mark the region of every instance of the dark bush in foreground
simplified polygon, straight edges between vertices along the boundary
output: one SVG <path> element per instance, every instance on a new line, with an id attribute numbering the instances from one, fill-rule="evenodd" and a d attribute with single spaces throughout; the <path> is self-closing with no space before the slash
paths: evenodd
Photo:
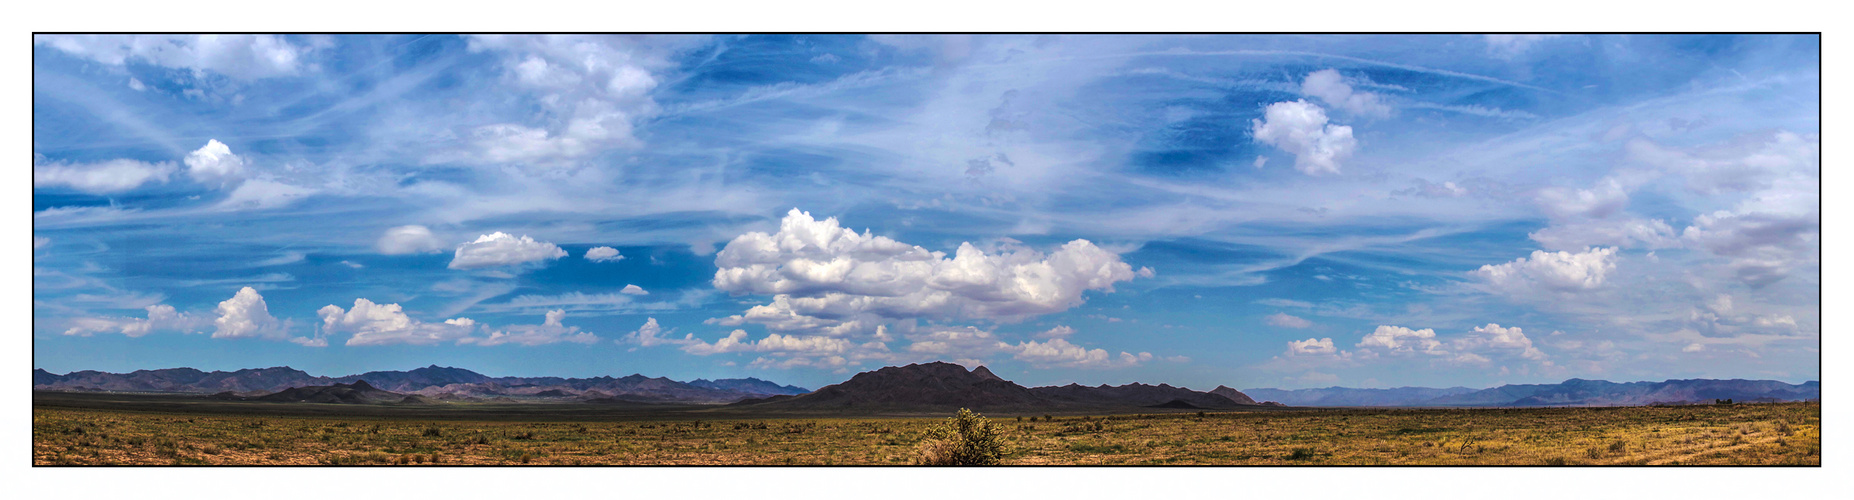
<path id="1" fill-rule="evenodd" d="M 944 423 L 929 429 L 924 438 L 917 447 L 916 463 L 920 465 L 994 465 L 999 464 L 1006 450 L 1001 435 L 989 420 L 967 409 L 962 408 Z"/>

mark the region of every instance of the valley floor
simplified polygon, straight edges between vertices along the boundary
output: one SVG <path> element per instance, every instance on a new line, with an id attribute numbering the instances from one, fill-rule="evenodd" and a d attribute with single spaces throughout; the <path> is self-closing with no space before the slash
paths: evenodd
<path id="1" fill-rule="evenodd" d="M 1820 403 L 1784 403 L 1719 406 L 1514 409 L 1356 409 L 1093 416 L 1005 417 L 991 419 L 1005 432 L 1009 465 L 1561 465 L 1821 465 Z M 709 465 L 899 465 L 911 463 L 919 436 L 938 418 L 735 418 L 694 420 L 630 419 L 621 416 L 605 421 L 533 421 L 237 415 L 35 406 L 33 413 L 33 461 L 35 465 L 137 464 L 416 465 L 497 464 L 574 465 L 690 464 Z"/>

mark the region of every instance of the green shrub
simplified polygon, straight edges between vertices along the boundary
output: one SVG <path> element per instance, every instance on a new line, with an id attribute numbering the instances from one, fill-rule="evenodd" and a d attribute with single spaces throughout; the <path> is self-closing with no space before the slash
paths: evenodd
<path id="1" fill-rule="evenodd" d="M 1291 450 L 1287 460 L 1304 460 L 1313 458 L 1316 454 L 1314 449 L 1306 447 L 1296 447 Z"/>
<path id="2" fill-rule="evenodd" d="M 949 418 L 942 424 L 929 429 L 917 448 L 916 464 L 923 465 L 997 465 L 1005 453 L 1005 447 L 1001 435 L 989 420 L 967 409 L 961 408 L 955 416 Z"/>

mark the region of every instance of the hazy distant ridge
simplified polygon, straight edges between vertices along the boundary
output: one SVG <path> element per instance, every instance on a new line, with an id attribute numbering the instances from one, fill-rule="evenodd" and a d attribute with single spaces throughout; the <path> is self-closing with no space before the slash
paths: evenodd
<path id="1" fill-rule="evenodd" d="M 1558 384 L 1511 384 L 1487 389 L 1402 387 L 1390 389 L 1361 389 L 1338 387 L 1291 390 L 1262 388 L 1243 390 L 1256 399 L 1272 400 L 1295 406 L 1618 406 L 1662 403 L 1707 402 L 1717 399 L 1732 399 L 1738 402 L 1820 400 L 1820 383 L 1816 381 L 1792 384 L 1771 380 L 1752 380 L 1680 379 L 1657 382 L 1637 382 L 1619 383 L 1600 380 L 1570 379 Z"/>
<path id="2" fill-rule="evenodd" d="M 778 384 L 754 378 L 707 380 L 685 383 L 661 377 L 652 378 L 636 374 L 624 377 L 563 378 L 559 377 L 491 377 L 465 369 L 433 366 L 404 371 L 376 371 L 340 377 L 313 376 L 296 369 L 285 367 L 206 372 L 191 368 L 142 370 L 121 374 L 85 370 L 59 375 L 40 369 L 34 369 L 33 388 L 37 390 L 188 393 L 211 394 L 226 392 L 248 395 L 276 392 L 291 388 L 355 383 L 362 380 L 384 391 L 431 396 L 449 395 L 471 397 L 518 396 L 604 398 L 638 401 L 726 402 L 777 395 L 803 394 L 810 391 L 799 387 Z"/>

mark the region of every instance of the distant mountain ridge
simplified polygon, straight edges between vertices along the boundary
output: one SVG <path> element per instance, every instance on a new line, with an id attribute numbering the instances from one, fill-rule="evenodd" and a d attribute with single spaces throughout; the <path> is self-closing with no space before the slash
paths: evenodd
<path id="1" fill-rule="evenodd" d="M 1447 406 L 1466 407 L 1489 406 L 1622 406 L 1708 402 L 1718 399 L 1731 399 L 1738 402 L 1760 402 L 1820 400 L 1820 381 L 1792 384 L 1771 380 L 1676 379 L 1659 382 L 1616 382 L 1572 378 L 1557 384 L 1511 384 L 1487 389 L 1402 387 L 1391 389 L 1360 389 L 1337 387 L 1291 390 L 1269 389 L 1246 389 L 1249 395 L 1295 406 Z"/>
<path id="2" fill-rule="evenodd" d="M 434 365 L 405 371 L 375 371 L 340 377 L 315 376 L 289 367 L 278 367 L 206 372 L 191 368 L 143 370 L 122 374 L 86 370 L 60 375 L 35 368 L 32 387 L 36 390 L 187 393 L 200 394 L 230 393 L 239 396 L 257 396 L 295 388 L 352 385 L 364 380 L 368 387 L 395 393 L 442 399 L 512 397 L 599 399 L 638 402 L 682 402 L 723 403 L 752 398 L 807 393 L 803 388 L 778 384 L 754 378 L 705 380 L 689 383 L 638 374 L 622 377 L 565 378 L 559 377 L 491 377 L 465 369 Z"/>
<path id="3" fill-rule="evenodd" d="M 1161 384 L 1156 386 L 1137 383 L 1118 386 L 1082 386 L 1077 384 L 1055 387 L 1027 388 L 999 377 L 983 366 L 968 370 L 957 364 L 933 362 L 880 369 L 859 373 L 843 383 L 827 386 L 807 394 L 743 401 L 737 404 L 777 410 L 946 411 L 966 408 L 981 411 L 1033 411 L 1114 407 L 1118 408 L 1143 407 L 1229 409 L 1259 405 L 1240 403 L 1231 397 Z"/>

